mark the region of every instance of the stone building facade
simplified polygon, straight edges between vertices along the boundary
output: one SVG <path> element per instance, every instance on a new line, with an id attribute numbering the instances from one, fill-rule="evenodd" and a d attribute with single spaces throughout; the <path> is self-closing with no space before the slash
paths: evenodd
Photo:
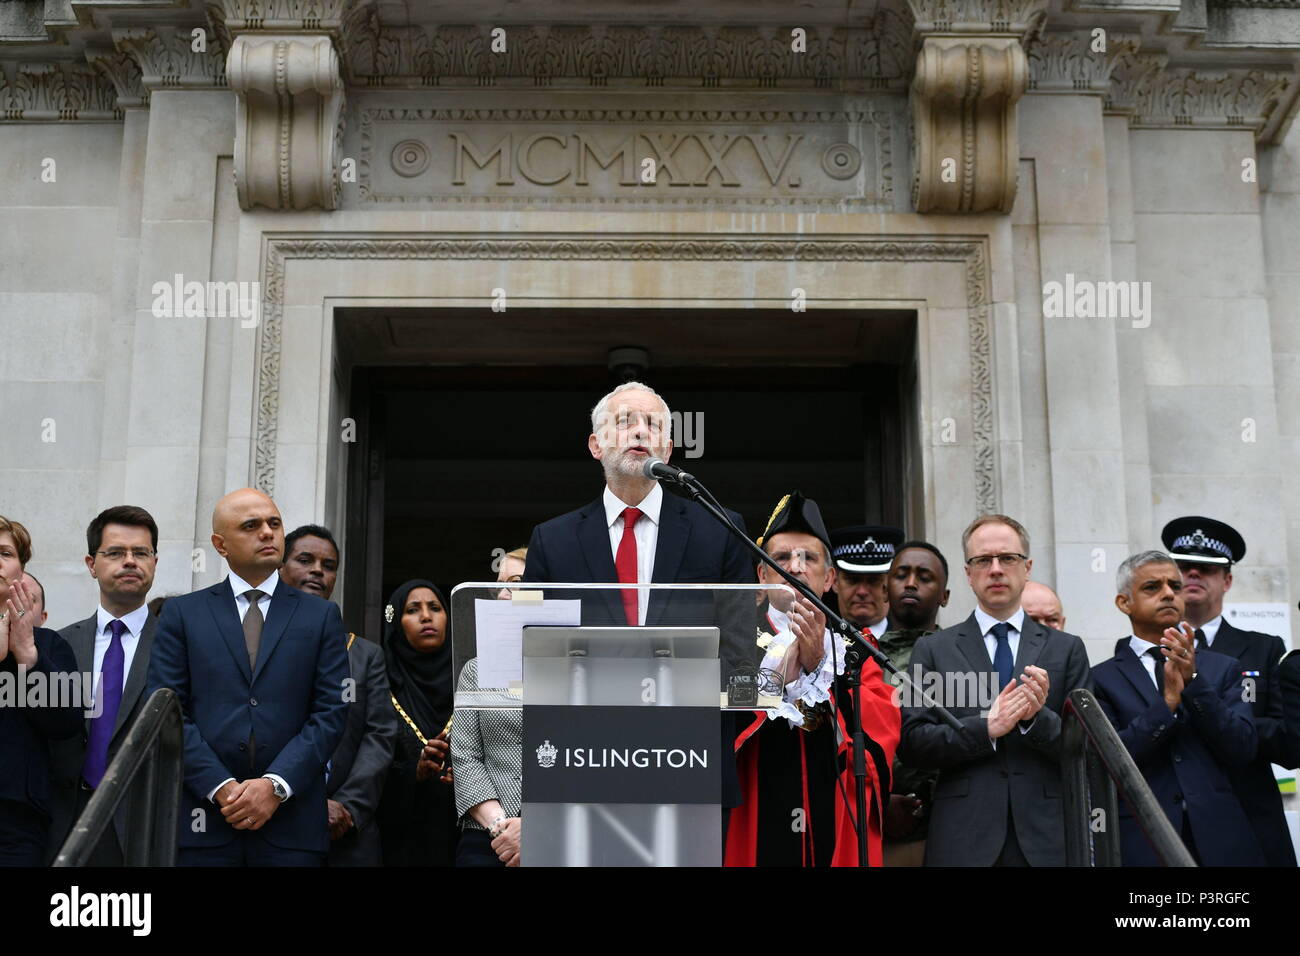
<path id="1" fill-rule="evenodd" d="M 544 345 L 527 337 L 528 314 L 663 309 L 707 323 L 713 309 L 767 309 L 798 329 L 851 311 L 905 315 L 911 343 L 899 362 L 906 435 L 901 519 L 954 556 L 969 518 L 992 509 L 1017 515 L 1034 534 L 1035 577 L 1055 584 L 1095 660 L 1105 658 L 1124 624 L 1112 607 L 1114 567 L 1178 513 L 1209 513 L 1233 522 L 1250 542 L 1232 597 L 1293 604 L 1300 575 L 1300 352 L 1299 4 L 1293 0 L 900 0 L 713 3 L 417 2 L 390 0 L 18 0 L 0 9 L 0 406 L 5 424 L 0 510 L 32 527 L 55 626 L 84 615 L 94 596 L 81 564 L 85 523 L 97 508 L 128 501 L 149 507 L 164 530 L 157 593 L 185 591 L 217 579 L 220 568 L 194 559 L 207 541 L 212 502 L 247 483 L 272 492 L 288 519 L 348 528 L 350 369 L 386 346 L 349 326 L 366 315 L 478 310 L 476 323 L 517 322 L 498 344 L 521 364 Z M 449 362 L 490 362 L 476 343 L 445 338 Z M 954 614 L 972 607 L 964 582 L 954 581 Z"/>

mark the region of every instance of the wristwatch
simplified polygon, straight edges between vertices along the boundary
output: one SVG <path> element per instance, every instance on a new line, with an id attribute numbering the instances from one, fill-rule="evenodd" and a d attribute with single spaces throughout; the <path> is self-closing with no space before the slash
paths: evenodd
<path id="1" fill-rule="evenodd" d="M 276 797 L 281 803 L 288 799 L 289 793 L 285 786 L 277 779 L 268 776 L 267 778 L 272 784 L 273 792 Z"/>

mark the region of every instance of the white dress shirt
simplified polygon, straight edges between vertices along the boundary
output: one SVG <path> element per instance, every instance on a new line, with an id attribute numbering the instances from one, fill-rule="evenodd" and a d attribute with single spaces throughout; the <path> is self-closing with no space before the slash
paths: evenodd
<path id="1" fill-rule="evenodd" d="M 1130 646 L 1151 679 L 1158 692 L 1161 690 L 1155 675 L 1155 662 L 1148 652 L 1153 648 L 1160 646 L 1144 640 L 1131 634 L 1130 641 Z"/>
<path id="2" fill-rule="evenodd" d="M 993 663 L 997 645 L 997 638 L 990 633 L 994 625 L 1002 622 L 997 618 L 993 617 L 977 606 L 974 613 L 981 630 L 991 663 Z M 1011 629 L 1007 635 L 1013 662 L 1017 657 L 1020 639 L 1025 613 L 1022 608 L 1018 607 L 1014 614 L 1005 619 L 1005 623 L 1009 624 Z"/>
<path id="3" fill-rule="evenodd" d="M 263 593 L 258 599 L 258 605 L 265 622 L 270 610 L 271 598 L 278 583 L 278 571 L 273 571 L 269 577 L 258 585 L 251 585 L 240 577 L 232 569 L 227 577 L 234 596 L 237 611 L 241 624 L 251 604 L 247 592 L 255 588 Z M 284 778 L 276 774 L 267 773 L 262 775 L 277 782 L 292 796 L 292 789 Z M 236 778 L 232 777 L 223 781 L 208 794 L 209 801 L 213 801 L 216 793 L 229 782 L 233 782 Z"/>
<path id="4" fill-rule="evenodd" d="M 986 612 L 977 605 L 974 613 L 982 634 L 991 663 L 993 664 L 997 646 L 997 637 L 991 633 L 991 629 L 1001 621 Z M 1025 614 L 1022 607 L 1018 607 L 1014 614 L 1004 620 L 1009 625 L 1008 640 L 1014 668 L 1014 662 L 1017 656 Z M 1029 724 L 1019 723 L 1019 730 L 1023 734 L 1033 727 L 1033 718 Z M 995 749 L 997 742 L 995 738 L 992 742 Z M 1000 693 L 1002 688 L 998 687 L 995 692 Z"/>
<path id="5" fill-rule="evenodd" d="M 129 677 L 136 649 L 149 614 L 147 604 L 142 606 L 120 618 L 126 627 L 121 639 L 124 656 L 122 677 L 124 686 Z M 94 644 L 92 669 L 95 691 L 95 699 L 99 700 L 102 677 L 103 662 L 111 641 L 110 623 L 117 618 L 101 606 L 97 610 L 97 628 Z"/>
<path id="6" fill-rule="evenodd" d="M 238 615 L 242 624 L 251 602 L 246 593 L 254 589 L 254 585 L 249 584 L 231 570 L 228 578 L 235 600 Z M 263 593 L 257 601 L 265 622 L 269 613 L 271 598 L 278 582 L 278 571 L 273 571 L 269 577 L 255 588 Z"/>
<path id="7" fill-rule="evenodd" d="M 617 497 L 607 485 L 604 490 L 603 501 L 611 546 L 611 552 L 616 563 L 618 548 L 623 536 L 623 511 L 629 507 L 637 507 L 642 513 L 633 530 L 637 551 L 637 582 L 644 584 L 652 581 L 657 537 L 663 499 L 663 489 L 656 481 L 652 489 L 639 504 L 628 504 Z M 646 624 L 649 591 L 641 588 L 638 593 L 638 625 Z"/>

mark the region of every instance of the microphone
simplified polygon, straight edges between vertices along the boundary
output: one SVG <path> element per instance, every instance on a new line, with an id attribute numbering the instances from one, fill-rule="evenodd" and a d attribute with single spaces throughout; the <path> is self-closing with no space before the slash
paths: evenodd
<path id="1" fill-rule="evenodd" d="M 650 457 L 643 466 L 643 474 L 646 478 L 674 483 L 687 483 L 696 481 L 693 476 L 674 466 L 670 465 L 656 457 Z"/>

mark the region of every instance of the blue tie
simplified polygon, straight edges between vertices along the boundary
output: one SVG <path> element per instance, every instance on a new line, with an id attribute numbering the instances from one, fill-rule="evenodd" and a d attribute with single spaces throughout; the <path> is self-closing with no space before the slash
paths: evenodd
<path id="1" fill-rule="evenodd" d="M 1011 681 L 1014 666 L 1014 662 L 1009 642 L 1010 625 L 1005 622 L 998 622 L 989 631 L 996 637 L 997 643 L 993 659 L 993 663 L 999 677 L 999 692 Z"/>

